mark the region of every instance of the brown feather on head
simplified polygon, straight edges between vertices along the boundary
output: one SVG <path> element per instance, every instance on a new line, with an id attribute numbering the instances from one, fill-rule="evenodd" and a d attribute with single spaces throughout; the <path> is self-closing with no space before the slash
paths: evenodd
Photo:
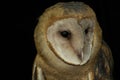
<path id="1" fill-rule="evenodd" d="M 44 43 L 49 42 L 51 44 L 48 39 L 47 35 L 46 34 L 48 33 L 46 33 L 49 28 L 49 27 L 52 28 L 51 26 L 54 26 L 56 24 L 57 26 L 57 22 L 60 21 L 61 21 L 62 24 L 62 20 L 69 19 L 71 18 L 76 19 L 76 22 L 81 25 L 81 28 L 82 26 L 84 30 L 85 26 L 87 27 L 91 25 L 94 26 L 90 29 L 88 30 L 91 30 L 92 34 L 94 39 L 92 40 L 95 40 L 90 43 L 92 45 L 92 49 L 94 49 L 97 51 L 93 53 L 92 54 L 96 53 L 99 49 L 101 47 L 97 47 L 101 44 L 101 30 L 97 22 L 95 14 L 91 8 L 87 5 L 83 3 L 75 2 L 71 2 L 69 3 L 59 3 L 47 9 L 40 18 L 39 22 L 40 20 L 40 22 L 37 27 L 35 31 L 35 39 L 36 45 L 36 46 L 38 45 L 39 47 L 40 43 L 40 42 L 43 43 L 44 46 Z M 40 38 L 39 33 L 41 36 L 41 34 L 44 35 L 40 37 L 43 37 L 40 39 L 45 39 L 41 41 L 40 41 L 36 41 L 37 40 L 39 40 L 36 38 Z M 87 35 L 89 36 L 85 39 L 88 40 L 90 39 L 88 38 L 92 36 L 91 35 Z M 79 56 L 83 54 L 83 52 L 79 52 L 82 54 L 78 54 Z M 99 34 L 97 34 L 98 32 L 95 32 L 98 30 L 99 31 Z M 85 40 L 86 46 L 87 44 L 86 42 L 90 42 L 88 41 L 86 41 Z M 69 26 L 67 25 L 62 25 L 65 26 Z M 84 47 L 85 51 L 87 50 Z M 74 22 L 73 25 L 75 25 Z M 48 45 L 47 43 L 46 46 Z M 87 23 L 89 24 L 86 24 Z"/>

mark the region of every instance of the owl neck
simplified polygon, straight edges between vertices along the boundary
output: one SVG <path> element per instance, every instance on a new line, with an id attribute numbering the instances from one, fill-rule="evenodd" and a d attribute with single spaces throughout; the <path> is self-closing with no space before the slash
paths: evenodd
<path id="1" fill-rule="evenodd" d="M 53 79 L 55 78 L 59 78 L 60 79 L 62 76 L 63 80 L 87 80 L 87 78 L 90 72 L 94 72 L 94 68 L 93 64 L 95 64 L 93 61 L 92 63 L 88 62 L 87 64 L 80 66 L 67 65 L 67 66 L 63 64 L 64 65 L 64 69 L 63 67 L 53 66 L 53 63 L 52 65 L 48 62 L 47 64 L 47 62 L 44 58 L 44 57 L 37 55 L 36 60 L 36 64 L 39 66 L 43 69 L 43 73 L 45 74 L 46 78 L 49 78 L 46 80 L 50 80 L 48 79 L 53 80 L 57 80 L 59 79 Z"/>

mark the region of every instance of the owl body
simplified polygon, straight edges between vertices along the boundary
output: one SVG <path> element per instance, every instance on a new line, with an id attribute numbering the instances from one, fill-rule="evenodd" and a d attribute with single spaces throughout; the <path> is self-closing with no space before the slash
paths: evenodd
<path id="1" fill-rule="evenodd" d="M 47 9 L 46 10 L 40 18 L 37 27 L 36 27 L 34 36 L 37 53 L 34 63 L 33 70 L 32 80 L 112 80 L 112 63 L 113 65 L 112 55 L 110 49 L 102 39 L 102 31 L 97 21 L 96 16 L 93 10 L 87 5 L 81 2 L 70 2 L 66 3 L 59 3 Z"/>

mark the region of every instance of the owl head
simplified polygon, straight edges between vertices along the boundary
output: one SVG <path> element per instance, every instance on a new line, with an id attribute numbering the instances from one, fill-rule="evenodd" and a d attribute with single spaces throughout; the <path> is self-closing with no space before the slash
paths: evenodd
<path id="1" fill-rule="evenodd" d="M 51 7 L 45 10 L 45 12 L 40 16 L 39 21 L 35 30 L 34 36 L 36 48 L 37 48 L 38 55 L 43 56 L 43 58 L 47 60 L 50 65 L 53 61 L 55 63 L 53 64 L 59 65 L 59 63 L 63 63 L 69 65 L 79 66 L 92 62 L 92 59 L 94 62 L 94 59 L 97 54 L 98 50 L 100 49 L 102 38 L 102 32 L 100 27 L 97 21 L 96 16 L 93 10 L 87 5 L 81 2 L 70 2 L 66 3 L 58 3 Z"/>

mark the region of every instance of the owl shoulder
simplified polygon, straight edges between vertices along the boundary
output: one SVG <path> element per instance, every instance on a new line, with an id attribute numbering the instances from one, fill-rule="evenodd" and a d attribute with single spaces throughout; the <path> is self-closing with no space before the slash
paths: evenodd
<path id="1" fill-rule="evenodd" d="M 102 44 L 101 48 L 98 54 L 98 56 L 95 67 L 95 80 L 112 80 L 112 73 L 113 69 L 112 71 L 113 67 L 113 62 L 112 53 L 109 47 L 105 42 L 104 40 L 102 43 Z"/>

